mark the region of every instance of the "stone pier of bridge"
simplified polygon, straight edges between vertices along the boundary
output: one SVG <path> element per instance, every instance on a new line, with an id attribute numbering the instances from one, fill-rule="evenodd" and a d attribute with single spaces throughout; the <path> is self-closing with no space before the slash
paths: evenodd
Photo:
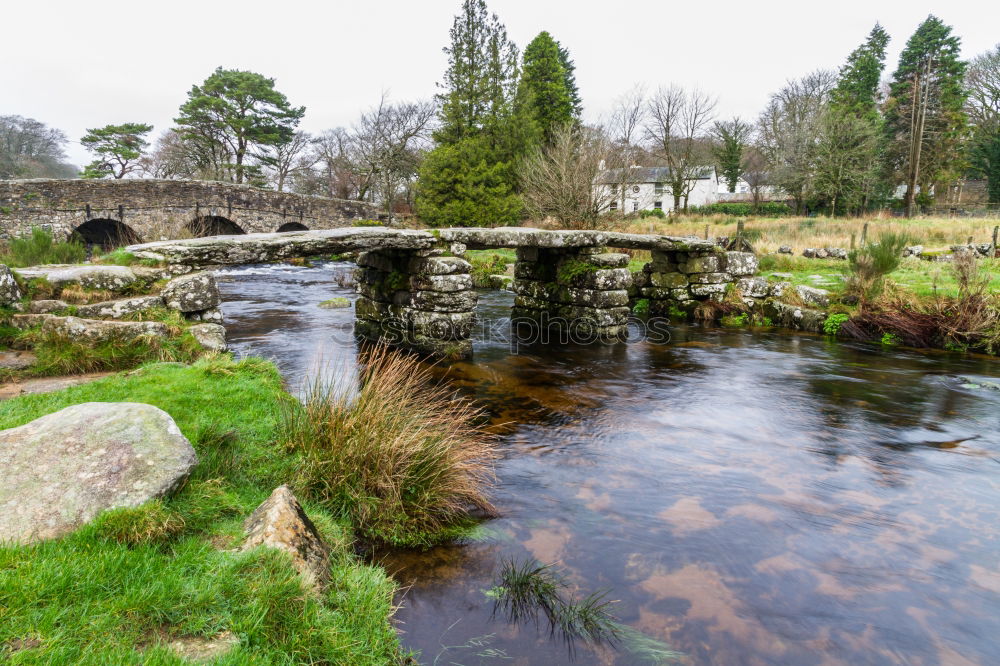
<path id="1" fill-rule="evenodd" d="M 724 251 L 709 241 L 695 238 L 610 232 L 516 228 L 483 229 L 461 228 L 422 231 L 367 227 L 320 231 L 222 236 L 129 246 L 135 255 L 164 262 L 177 272 L 227 265 L 265 262 L 297 257 L 352 252 L 358 265 L 355 331 L 360 338 L 402 346 L 435 356 L 457 358 L 471 355 L 477 296 L 471 275 L 471 264 L 463 258 L 468 250 L 509 248 L 516 251 L 513 282 L 514 302 L 511 321 L 517 335 L 531 337 L 540 331 L 557 329 L 574 341 L 614 341 L 626 338 L 632 304 L 641 298 L 649 302 L 648 312 L 653 316 L 692 310 L 701 300 L 722 300 L 732 289 L 749 302 L 763 294 L 754 254 Z M 628 267 L 633 250 L 648 250 L 652 259 L 633 274 Z"/>

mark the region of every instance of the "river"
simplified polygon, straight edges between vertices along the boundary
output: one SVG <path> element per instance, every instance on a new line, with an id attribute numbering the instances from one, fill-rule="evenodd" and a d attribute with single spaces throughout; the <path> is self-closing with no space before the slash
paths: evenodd
<path id="1" fill-rule="evenodd" d="M 387 553 L 380 560 L 405 586 L 397 619 L 403 645 L 419 651 L 424 664 L 651 664 L 667 645 L 690 664 L 1000 664 L 1000 392 L 985 383 L 1000 375 L 997 360 L 848 344 L 784 332 L 678 326 L 668 344 L 637 340 L 612 346 L 537 345 L 515 348 L 502 339 L 477 340 L 472 361 L 449 364 L 447 377 L 489 411 L 502 438 L 495 503 L 501 516 L 488 522 L 475 542 L 416 553 Z M 321 371 L 353 361 L 352 309 L 321 310 L 317 304 L 337 295 L 354 299 L 353 289 L 337 285 L 351 264 L 329 263 L 315 268 L 252 266 L 219 272 L 225 322 L 234 351 L 273 359 L 294 389 Z M 542 624 L 510 625 L 486 595 L 503 558 L 556 562 L 577 595 L 606 590 L 622 623 L 639 631 L 615 647 L 569 647 Z M 482 292 L 477 314 L 502 329 L 513 299 L 507 292 Z"/>

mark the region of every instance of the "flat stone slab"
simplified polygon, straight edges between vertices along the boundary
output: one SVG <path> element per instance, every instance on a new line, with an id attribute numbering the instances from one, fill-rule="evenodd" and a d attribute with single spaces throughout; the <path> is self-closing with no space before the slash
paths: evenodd
<path id="1" fill-rule="evenodd" d="M 35 364 L 37 360 L 36 356 L 32 353 L 28 351 L 4 351 L 0 353 L 0 368 L 12 370 L 19 370 L 27 368 Z"/>
<path id="2" fill-rule="evenodd" d="M 533 247 L 542 248 L 576 248 L 605 246 L 619 248 L 672 251 L 712 251 L 716 249 L 713 242 L 695 237 L 679 237 L 603 231 L 577 230 L 549 230 L 521 227 L 504 227 L 500 228 L 456 228 L 442 229 L 437 232 L 441 241 L 461 243 L 472 249 Z"/>
<path id="3" fill-rule="evenodd" d="M 22 278 L 27 279 L 44 278 L 50 283 L 57 286 L 63 286 L 67 284 L 79 284 L 84 287 L 95 289 L 102 289 L 114 291 L 121 289 L 135 282 L 137 278 L 136 274 L 129 268 L 124 266 L 104 265 L 55 265 L 48 265 L 14 269 Z"/>
<path id="4" fill-rule="evenodd" d="M 694 237 L 680 237 L 600 231 L 552 230 L 518 227 L 488 228 L 456 228 L 436 230 L 432 232 L 382 227 L 350 227 L 330 230 L 211 237 L 173 241 L 163 241 L 129 246 L 127 250 L 137 256 L 176 265 L 197 266 L 232 265 L 266 262 L 293 257 L 371 250 L 409 250 L 428 249 L 440 242 L 464 245 L 472 249 L 531 247 L 542 248 L 579 248 L 605 246 L 619 248 L 671 251 L 716 251 L 714 242 Z"/>
<path id="5" fill-rule="evenodd" d="M 22 395 L 54 392 L 68 387 L 92 382 L 114 374 L 114 372 L 97 372 L 80 375 L 28 379 L 0 385 L 0 400 L 7 400 Z"/>
<path id="6" fill-rule="evenodd" d="M 106 403 L 92 402 L 74 405 L 16 428 L 0 431 L 0 542 L 25 543 L 62 536 L 90 521 L 103 511 L 113 508 L 138 506 L 149 500 L 166 496 L 181 485 L 197 462 L 196 452 L 168 414 L 154 406 L 138 403 Z"/>
<path id="7" fill-rule="evenodd" d="M 347 227 L 327 230 L 218 236 L 174 241 L 161 241 L 130 246 L 126 250 L 139 257 L 153 259 L 171 264 L 202 266 L 207 265 L 234 265 L 267 262 L 286 258 L 379 249 L 424 249 L 432 247 L 436 239 L 429 232 L 381 227 Z"/>

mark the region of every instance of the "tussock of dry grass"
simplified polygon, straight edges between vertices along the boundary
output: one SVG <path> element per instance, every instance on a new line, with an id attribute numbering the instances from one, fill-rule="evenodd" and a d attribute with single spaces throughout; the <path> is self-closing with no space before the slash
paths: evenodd
<path id="1" fill-rule="evenodd" d="M 427 546 L 450 536 L 454 528 L 469 523 L 473 511 L 492 512 L 486 493 L 493 483 L 492 462 L 496 455 L 493 437 L 482 427 L 482 412 L 441 384 L 432 381 L 430 369 L 414 357 L 378 347 L 366 357 L 355 387 L 352 375 L 343 371 L 334 382 L 317 384 L 309 392 L 303 405 L 288 409 L 281 434 L 284 444 L 302 455 L 297 482 L 299 489 L 337 514 L 349 519 L 361 536 L 374 541 L 407 546 Z"/>

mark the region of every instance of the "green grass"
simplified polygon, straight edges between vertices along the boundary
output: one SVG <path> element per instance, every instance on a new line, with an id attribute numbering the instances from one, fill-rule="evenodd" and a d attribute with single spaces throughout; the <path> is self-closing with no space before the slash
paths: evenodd
<path id="1" fill-rule="evenodd" d="M 45 264 L 78 263 L 86 260 L 86 249 L 82 243 L 76 242 L 56 242 L 50 232 L 40 228 L 33 228 L 30 236 L 25 238 L 15 238 L 8 241 L 6 248 L 0 250 L 0 263 L 13 267 L 21 267 Z"/>
<path id="2" fill-rule="evenodd" d="M 487 288 L 492 286 L 488 276 L 496 274 L 505 274 L 507 264 L 516 262 L 516 251 L 509 249 L 499 249 L 484 251 L 468 251 L 464 257 L 472 266 L 470 273 L 475 286 L 481 288 Z"/>
<path id="3" fill-rule="evenodd" d="M 846 287 L 845 279 L 849 272 L 848 262 L 843 260 L 825 259 L 813 259 L 784 255 L 768 255 L 761 258 L 761 275 L 767 277 L 776 273 L 792 273 L 792 278 L 774 277 L 775 281 L 788 281 L 795 285 L 805 285 L 826 289 L 836 294 L 842 293 Z M 897 288 L 907 291 L 920 298 L 928 298 L 936 295 L 958 296 L 958 285 L 948 263 L 930 262 L 910 257 L 902 260 L 900 266 L 888 276 Z M 1000 259 L 980 259 L 981 263 L 990 275 L 990 290 L 1000 291 Z M 821 280 L 811 279 L 816 275 L 821 276 Z"/>
<path id="4" fill-rule="evenodd" d="M 282 389 L 282 380 L 272 364 L 254 359 L 235 362 L 220 356 L 190 365 L 158 364 L 59 392 L 19 397 L 0 405 L 0 428 L 12 428 L 72 404 L 89 401 L 130 401 L 150 403 L 168 412 L 196 448 L 200 460 L 187 485 L 175 497 L 134 509 L 112 511 L 68 537 L 34 545 L 0 547 L 0 662 L 16 664 L 180 664 L 180 660 L 158 642 L 163 637 L 213 636 L 229 630 L 241 639 L 236 651 L 217 664 L 397 664 L 399 643 L 389 621 L 394 585 L 381 569 L 360 563 L 351 552 L 351 528 L 315 504 L 305 502 L 306 510 L 332 548 L 332 584 L 321 598 L 305 594 L 286 554 L 266 549 L 233 553 L 242 534 L 242 520 L 278 485 L 292 477 L 300 459 L 275 443 L 283 408 L 293 399 Z M 27 643 L 35 647 L 11 652 L 7 646 Z"/>

